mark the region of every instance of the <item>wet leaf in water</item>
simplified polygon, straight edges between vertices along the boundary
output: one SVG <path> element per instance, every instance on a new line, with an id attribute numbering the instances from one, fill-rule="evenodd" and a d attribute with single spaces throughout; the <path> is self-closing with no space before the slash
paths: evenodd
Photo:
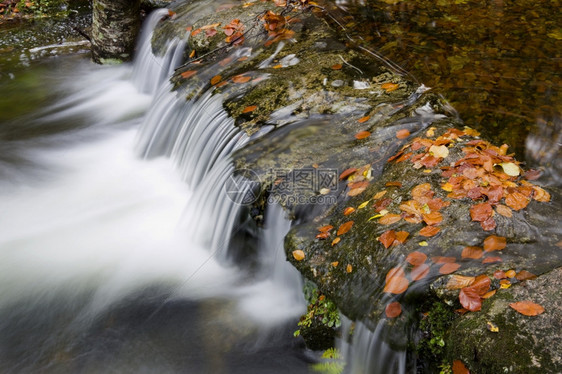
<path id="1" fill-rule="evenodd" d="M 396 233 L 396 239 L 398 242 L 403 244 L 405 242 L 409 235 L 409 232 L 405 231 L 399 231 L 397 232 Z"/>
<path id="2" fill-rule="evenodd" d="M 428 264 L 420 264 L 420 265 L 413 267 L 410 273 L 410 278 L 414 281 L 418 281 L 424 278 L 429 274 L 430 268 Z"/>
<path id="3" fill-rule="evenodd" d="M 369 120 L 370 119 L 370 115 L 368 115 L 363 117 L 362 117 L 359 119 L 358 120 L 359 123 L 363 123 Z"/>
<path id="4" fill-rule="evenodd" d="M 427 214 L 422 214 L 422 217 L 424 221 L 425 221 L 427 225 L 437 225 L 442 222 L 443 218 L 441 214 L 435 211 Z"/>
<path id="5" fill-rule="evenodd" d="M 508 206 L 514 210 L 520 210 L 524 208 L 528 205 L 529 201 L 529 200 L 526 196 L 519 192 L 515 191 L 516 192 L 509 193 L 505 198 L 505 202 L 507 206 Z"/>
<path id="6" fill-rule="evenodd" d="M 389 225 L 397 222 L 401 220 L 401 216 L 397 214 L 393 214 L 389 213 L 379 219 L 379 223 L 383 225 Z"/>
<path id="7" fill-rule="evenodd" d="M 300 261 L 304 259 L 305 257 L 305 253 L 301 250 L 294 250 L 292 253 L 292 254 L 295 259 L 295 260 Z"/>
<path id="8" fill-rule="evenodd" d="M 392 302 L 387 305 L 385 309 L 385 313 L 388 318 L 393 318 L 398 317 L 401 313 L 402 311 L 401 306 L 399 302 Z"/>
<path id="9" fill-rule="evenodd" d="M 355 138 L 359 140 L 364 139 L 370 136 L 372 134 L 368 131 L 360 131 L 354 135 Z"/>
<path id="10" fill-rule="evenodd" d="M 502 262 L 502 261 L 501 257 L 493 256 L 491 257 L 487 257 L 482 260 L 482 264 L 486 264 L 498 262 Z"/>
<path id="11" fill-rule="evenodd" d="M 435 257 L 431 257 L 431 259 L 434 263 L 438 264 L 453 263 L 457 260 L 456 259 L 455 257 L 449 257 L 437 256 L 433 256 Z"/>
<path id="12" fill-rule="evenodd" d="M 514 309 L 518 312 L 524 315 L 529 316 L 534 316 L 542 314 L 545 310 L 542 306 L 531 301 L 519 301 L 521 302 L 510 303 L 509 306 Z"/>
<path id="13" fill-rule="evenodd" d="M 439 233 L 440 229 L 440 228 L 433 226 L 427 226 L 423 228 L 419 231 L 419 233 L 420 235 L 426 237 L 431 237 Z"/>
<path id="14" fill-rule="evenodd" d="M 507 238 L 494 235 L 489 235 L 484 241 L 483 246 L 485 251 L 488 252 L 505 249 L 506 245 L 506 239 Z"/>
<path id="15" fill-rule="evenodd" d="M 405 139 L 409 137 L 410 135 L 410 131 L 407 129 L 401 129 L 396 132 L 396 138 L 401 139 Z"/>
<path id="16" fill-rule="evenodd" d="M 191 70 L 183 72 L 180 74 L 182 78 L 189 78 L 197 74 L 197 71 Z"/>
<path id="17" fill-rule="evenodd" d="M 403 268 L 400 266 L 399 266 L 391 268 L 388 272 L 385 278 L 385 282 L 388 282 L 390 278 L 395 277 L 405 277 L 405 273 Z"/>
<path id="18" fill-rule="evenodd" d="M 487 325 L 487 329 L 492 332 L 497 333 L 499 332 L 499 327 L 493 323 L 489 321 L 488 320 L 486 327 Z"/>
<path id="19" fill-rule="evenodd" d="M 210 81 L 211 85 L 215 85 L 221 81 L 222 77 L 221 75 L 217 75 L 213 77 L 212 77 Z"/>
<path id="20" fill-rule="evenodd" d="M 252 106 L 247 106 L 247 107 L 243 109 L 242 113 L 248 113 L 253 111 L 257 109 L 257 106 L 255 105 L 250 105 Z"/>
<path id="21" fill-rule="evenodd" d="M 393 230 L 388 230 L 381 234 L 378 239 L 384 246 L 384 247 L 388 249 L 393 243 L 396 238 L 395 231 Z"/>
<path id="22" fill-rule="evenodd" d="M 416 266 L 423 264 L 427 259 L 427 255 L 423 253 L 418 251 L 413 251 L 415 252 L 411 252 L 406 258 L 406 261 L 411 264 L 411 265 Z"/>
<path id="23" fill-rule="evenodd" d="M 488 203 L 481 203 L 473 205 L 470 209 L 471 220 L 475 221 L 482 222 L 486 220 L 490 217 L 491 217 L 493 213 L 492 206 Z"/>
<path id="24" fill-rule="evenodd" d="M 450 274 L 454 272 L 460 268 L 460 264 L 451 262 L 452 263 L 445 263 L 440 267 L 439 272 L 439 273 L 444 274 Z"/>
<path id="25" fill-rule="evenodd" d="M 400 276 L 393 276 L 395 277 L 390 277 L 387 281 L 383 291 L 388 292 L 394 294 L 400 294 L 406 291 L 409 285 L 409 281 L 404 277 Z"/>
<path id="26" fill-rule="evenodd" d="M 238 83 L 240 84 L 248 82 L 252 79 L 252 77 L 243 75 L 237 75 L 233 77 L 232 80 L 234 83 Z"/>
<path id="27" fill-rule="evenodd" d="M 483 256 L 483 252 L 482 248 L 474 246 L 468 246 L 463 248 L 461 255 L 462 258 L 479 259 Z"/>
<path id="28" fill-rule="evenodd" d="M 522 270 L 516 274 L 515 277 L 517 280 L 522 281 L 530 279 L 535 279 L 537 276 L 525 270 Z"/>
<path id="29" fill-rule="evenodd" d="M 349 221 L 340 225 L 339 229 L 338 227 L 337 236 L 338 236 L 342 235 L 348 232 L 352 227 L 354 223 L 354 221 Z"/>

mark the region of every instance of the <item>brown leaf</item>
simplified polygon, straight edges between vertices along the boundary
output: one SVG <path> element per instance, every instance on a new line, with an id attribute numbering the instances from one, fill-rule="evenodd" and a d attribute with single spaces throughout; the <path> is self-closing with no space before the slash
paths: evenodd
<path id="1" fill-rule="evenodd" d="M 482 304 L 480 296 L 475 290 L 470 287 L 466 287 L 460 290 L 459 296 L 459 300 L 462 306 L 468 310 L 474 312 L 480 310 Z"/>
<path id="2" fill-rule="evenodd" d="M 509 306 L 514 309 L 518 312 L 524 315 L 529 316 L 535 316 L 541 314 L 546 310 L 540 305 L 530 301 L 519 301 L 521 302 L 510 303 Z"/>
<path id="3" fill-rule="evenodd" d="M 528 205 L 529 201 L 529 200 L 526 196 L 519 192 L 515 191 L 516 192 L 509 193 L 505 198 L 505 204 L 514 210 L 520 210 L 524 208 Z"/>
<path id="4" fill-rule="evenodd" d="M 343 180 L 355 173 L 356 173 L 358 169 L 356 168 L 348 168 L 341 173 L 339 177 L 339 180 Z"/>
<path id="5" fill-rule="evenodd" d="M 499 279 L 503 279 L 507 278 L 507 276 L 505 272 L 501 270 L 498 270 L 493 273 L 494 278 Z"/>
<path id="6" fill-rule="evenodd" d="M 423 264 L 427 259 L 427 255 L 423 253 L 418 251 L 413 251 L 415 252 L 411 252 L 406 258 L 406 261 L 411 264 L 411 265 L 416 266 Z"/>
<path id="7" fill-rule="evenodd" d="M 437 256 L 433 256 L 435 257 L 431 257 L 431 259 L 434 263 L 438 264 L 453 263 L 457 260 L 456 259 L 455 257 L 449 257 Z"/>
<path id="8" fill-rule="evenodd" d="M 410 273 L 410 278 L 414 281 L 418 281 L 424 278 L 429 274 L 430 268 L 428 264 L 421 264 L 412 268 L 411 272 Z"/>
<path id="9" fill-rule="evenodd" d="M 434 194 L 429 183 L 424 183 L 414 187 L 411 192 L 411 194 L 414 199 L 414 200 L 422 202 L 423 203 L 427 203 L 424 201 L 419 201 L 423 198 L 427 198 L 431 199 L 432 198 Z"/>
<path id="10" fill-rule="evenodd" d="M 359 140 L 369 137 L 372 134 L 368 131 L 360 131 L 354 135 L 355 138 Z"/>
<path id="11" fill-rule="evenodd" d="M 501 250 L 505 248 L 506 246 L 506 238 L 493 235 L 489 235 L 484 241 L 483 245 L 485 252 L 489 252 L 497 250 Z"/>
<path id="12" fill-rule="evenodd" d="M 433 226 L 427 226 L 423 228 L 419 231 L 419 233 L 420 235 L 426 237 L 431 237 L 437 234 L 440 230 L 440 228 Z"/>
<path id="13" fill-rule="evenodd" d="M 483 256 L 483 252 L 482 248 L 474 246 L 468 246 L 463 248 L 461 255 L 462 258 L 478 259 L 482 257 Z"/>
<path id="14" fill-rule="evenodd" d="M 401 217 L 400 215 L 390 213 L 385 215 L 379 219 L 379 223 L 383 225 L 389 225 L 397 222 L 400 221 Z"/>
<path id="15" fill-rule="evenodd" d="M 395 294 L 400 294 L 406 291 L 409 285 L 409 281 L 404 277 L 398 276 L 394 276 L 396 277 L 390 277 L 387 281 L 383 290 L 385 292 L 387 292 Z"/>
<path id="16" fill-rule="evenodd" d="M 466 367 L 461 360 L 454 360 L 453 362 L 452 371 L 453 369 L 453 374 L 470 374 L 469 370 Z"/>
<path id="17" fill-rule="evenodd" d="M 443 218 L 441 214 L 439 212 L 435 211 L 427 214 L 422 214 L 422 217 L 424 221 L 425 221 L 427 225 L 436 225 L 442 222 Z"/>
<path id="18" fill-rule="evenodd" d="M 401 313 L 402 312 L 400 303 L 398 302 L 392 302 L 387 305 L 385 309 L 385 313 L 388 318 L 393 318 L 398 317 Z"/>
<path id="19" fill-rule="evenodd" d="M 535 279 L 537 276 L 525 270 L 522 270 L 516 274 L 515 277 L 517 280 L 522 281 L 530 279 Z"/>
<path id="20" fill-rule="evenodd" d="M 382 233 L 378 239 L 384 246 L 385 248 L 389 248 L 392 244 L 396 238 L 395 231 L 393 230 L 388 230 L 383 233 L 383 235 Z"/>
<path id="21" fill-rule="evenodd" d="M 510 218 L 512 217 L 512 210 L 508 207 L 504 205 L 500 204 L 497 204 L 496 207 L 496 212 L 501 215 L 505 217 Z"/>
<path id="22" fill-rule="evenodd" d="M 461 264 L 455 263 L 445 263 L 440 267 L 439 272 L 439 273 L 444 274 L 450 274 L 454 272 L 459 269 L 460 265 Z"/>
<path id="23" fill-rule="evenodd" d="M 475 281 L 475 277 L 458 275 L 455 275 L 457 274 L 451 276 L 446 285 L 447 290 L 454 290 L 464 288 L 469 286 Z"/>
<path id="24" fill-rule="evenodd" d="M 354 221 L 349 221 L 340 225 L 337 232 L 337 236 L 339 236 L 348 232 L 352 227 L 354 223 Z"/>
<path id="25" fill-rule="evenodd" d="M 191 70 L 187 71 L 185 71 L 180 74 L 182 78 L 186 78 L 186 79 L 191 77 L 197 74 L 197 71 Z"/>
<path id="26" fill-rule="evenodd" d="M 396 132 L 396 138 L 401 139 L 405 139 L 409 137 L 410 135 L 410 131 L 406 129 L 401 129 Z"/>
<path id="27" fill-rule="evenodd" d="M 237 75 L 233 77 L 232 80 L 234 83 L 238 83 L 240 84 L 248 82 L 252 79 L 252 77 L 243 75 Z"/>
<path id="28" fill-rule="evenodd" d="M 481 222 L 492 216 L 493 212 L 492 207 L 489 203 L 485 202 L 486 203 L 481 203 L 473 205 L 470 209 L 471 220 Z"/>
<path id="29" fill-rule="evenodd" d="M 396 187 L 400 188 L 402 187 L 402 183 L 397 181 L 388 181 L 390 182 L 386 182 L 385 185 L 387 187 Z"/>
<path id="30" fill-rule="evenodd" d="M 400 231 L 396 232 L 396 240 L 400 243 L 404 243 L 409 235 L 409 232 L 405 231 Z"/>
<path id="31" fill-rule="evenodd" d="M 213 77 L 212 77 L 210 81 L 211 85 L 215 85 L 221 81 L 222 80 L 222 76 L 221 75 L 217 75 Z"/>
<path id="32" fill-rule="evenodd" d="M 484 221 L 480 222 L 482 229 L 486 231 L 490 231 L 496 228 L 496 222 L 494 218 L 492 217 L 490 217 Z"/>
<path id="33" fill-rule="evenodd" d="M 388 282 L 390 278 L 397 277 L 405 277 L 405 273 L 403 268 L 399 266 L 392 268 L 388 271 L 386 276 L 385 278 L 385 282 Z"/>
<path id="34" fill-rule="evenodd" d="M 488 257 L 482 260 L 482 264 L 485 264 L 498 262 L 502 262 L 502 261 L 501 257 L 494 256 L 492 257 Z"/>

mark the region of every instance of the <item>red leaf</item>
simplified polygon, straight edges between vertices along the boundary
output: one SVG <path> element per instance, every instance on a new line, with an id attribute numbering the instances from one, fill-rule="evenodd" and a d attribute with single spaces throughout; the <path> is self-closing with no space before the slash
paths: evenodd
<path id="1" fill-rule="evenodd" d="M 348 168 L 341 173 L 339 177 L 339 180 L 343 180 L 345 179 L 356 172 L 357 172 L 358 169 L 356 168 Z"/>
<path id="2" fill-rule="evenodd" d="M 474 221 L 478 221 L 480 222 L 484 221 L 490 217 L 492 216 L 493 212 L 491 205 L 488 203 L 479 203 L 481 204 L 476 204 L 471 207 L 470 210 L 471 219 Z"/>
<path id="3" fill-rule="evenodd" d="M 424 278 L 429 274 L 430 268 L 428 264 L 421 264 L 417 266 L 416 266 L 411 270 L 410 274 L 410 278 L 414 281 L 418 281 Z"/>
<path id="4" fill-rule="evenodd" d="M 480 296 L 475 290 L 470 287 L 466 287 L 461 290 L 459 294 L 459 300 L 462 306 L 467 310 L 475 312 L 480 310 L 482 304 Z"/>
<path id="5" fill-rule="evenodd" d="M 396 240 L 401 243 L 404 243 L 409 235 L 410 234 L 406 231 L 400 231 L 396 232 Z"/>
<path id="6" fill-rule="evenodd" d="M 482 222 L 480 222 L 482 228 L 486 231 L 490 231 L 496 228 L 496 222 L 493 217 L 489 217 L 489 218 Z"/>
<path id="7" fill-rule="evenodd" d="M 404 277 L 398 276 L 394 276 L 396 277 L 390 277 L 387 281 L 386 283 L 383 291 L 395 294 L 400 294 L 406 291 L 409 285 L 409 281 Z"/>
<path id="8" fill-rule="evenodd" d="M 445 263 L 440 267 L 439 272 L 439 273 L 444 274 L 450 274 L 456 271 L 460 266 L 460 264 L 456 263 Z"/>
<path id="9" fill-rule="evenodd" d="M 494 257 L 488 257 L 482 260 L 482 264 L 485 264 L 498 262 L 502 262 L 502 261 L 501 257 L 497 257 L 498 256 Z"/>
<path id="10" fill-rule="evenodd" d="M 452 370 L 453 370 L 453 374 L 470 374 L 469 370 L 466 367 L 461 360 L 454 360 Z"/>

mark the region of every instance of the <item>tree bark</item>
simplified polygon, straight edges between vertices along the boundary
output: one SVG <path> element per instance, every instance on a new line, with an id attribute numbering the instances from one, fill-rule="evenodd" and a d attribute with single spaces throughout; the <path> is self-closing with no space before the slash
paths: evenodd
<path id="1" fill-rule="evenodd" d="M 132 60 L 136 40 L 140 27 L 140 0 L 94 0 L 93 5 L 92 34 L 92 57 L 94 62 L 102 64 L 107 63 L 115 63 Z"/>

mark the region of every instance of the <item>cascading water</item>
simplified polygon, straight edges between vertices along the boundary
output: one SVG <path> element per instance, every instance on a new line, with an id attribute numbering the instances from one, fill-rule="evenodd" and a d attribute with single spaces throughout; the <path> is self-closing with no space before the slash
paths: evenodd
<path id="1" fill-rule="evenodd" d="M 287 264 L 282 255 L 282 240 L 290 224 L 279 207 L 268 208 L 265 229 L 254 228 L 259 251 L 253 257 L 256 268 L 249 273 L 224 264 L 231 235 L 236 235 L 244 207 L 226 193 L 233 169 L 228 154 L 248 140 L 236 130 L 220 107 L 221 99 L 204 93 L 198 100 L 185 104 L 185 99 L 172 93 L 165 78 L 177 62 L 182 49 L 181 42 L 170 43 L 167 54 L 161 58 L 150 55 L 150 30 L 164 13 L 157 11 L 147 24 L 135 66 L 93 67 L 84 61 L 73 71 L 57 71 L 64 83 L 60 100 L 29 120 L 29 128 L 40 125 L 48 135 L 22 142 L 17 155 L 30 167 L 20 170 L 18 180 L 0 181 L 0 233 L 0 370 L 4 372 L 88 372 L 293 373 L 309 371 L 292 338 L 295 320 L 304 310 L 298 273 Z M 20 164 L 6 164 L 6 175 L 14 175 Z M 168 125 L 169 136 L 151 130 Z M 148 158 L 144 160 L 135 156 L 134 145 Z M 159 155 L 169 155 L 179 170 L 179 175 L 168 159 Z M 150 96 L 144 93 L 156 94 L 149 109 Z"/>

